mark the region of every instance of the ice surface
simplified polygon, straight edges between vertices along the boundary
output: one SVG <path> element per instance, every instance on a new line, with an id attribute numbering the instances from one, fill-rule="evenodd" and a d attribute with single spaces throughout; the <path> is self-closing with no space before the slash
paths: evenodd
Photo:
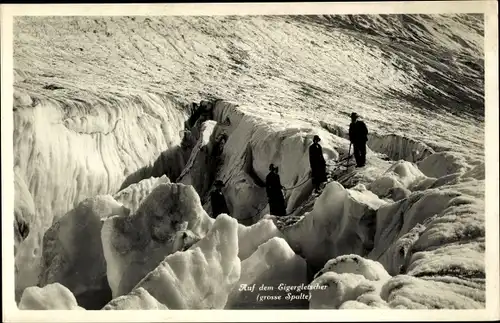
<path id="1" fill-rule="evenodd" d="M 306 263 L 304 259 L 295 254 L 284 239 L 278 237 L 274 237 L 259 246 L 255 252 L 241 263 L 241 276 L 239 281 L 229 296 L 226 306 L 227 309 L 268 309 L 287 308 L 292 309 L 303 308 L 307 308 L 308 299 L 300 297 L 302 292 L 284 290 L 284 285 L 293 286 L 307 285 L 307 272 Z M 248 286 L 252 291 L 244 290 L 240 290 L 241 286 Z M 273 298 L 258 299 L 259 296 L 268 297 L 275 297 Z M 292 295 L 298 298 L 291 299 Z M 265 290 L 262 288 L 271 288 Z"/>
<path id="2" fill-rule="evenodd" d="M 275 225 L 273 221 L 268 219 L 263 219 L 253 225 L 248 227 L 240 224 L 238 227 L 239 253 L 238 255 L 241 261 L 246 259 L 252 255 L 260 246 L 270 239 L 276 237 L 282 237 L 282 234 Z"/>
<path id="3" fill-rule="evenodd" d="M 387 280 L 391 277 L 380 263 L 369 259 L 366 259 L 358 255 L 352 254 L 350 255 L 345 255 L 337 257 L 328 261 L 320 272 L 319 272 L 314 276 L 317 277 L 327 272 L 346 273 L 358 274 L 361 275 L 367 279 L 373 281 L 383 281 Z"/>
<path id="4" fill-rule="evenodd" d="M 408 196 L 403 196 L 402 198 L 393 198 L 398 189 L 407 191 L 406 195 L 410 193 L 409 189 L 413 184 L 422 180 L 427 177 L 415 166 L 417 165 L 404 161 L 398 161 L 391 166 L 385 173 L 374 181 L 368 184 L 367 188 L 381 198 L 388 197 L 394 200 L 399 200 Z"/>
<path id="5" fill-rule="evenodd" d="M 45 286 L 42 288 L 34 286 L 26 288 L 23 293 L 18 307 L 22 310 L 84 310 L 84 308 L 78 306 L 76 299 L 69 289 L 58 283 L 54 283 Z"/>
<path id="6" fill-rule="evenodd" d="M 469 171 L 470 167 L 465 158 L 462 154 L 455 152 L 445 151 L 443 152 L 438 152 L 429 156 L 420 162 L 418 164 L 423 173 L 430 177 L 434 177 L 438 178 L 447 175 Z"/>
<path id="7" fill-rule="evenodd" d="M 113 194 L 118 190 L 125 176 L 154 160 L 162 150 L 172 147 L 180 142 L 179 131 L 183 125 L 184 113 L 176 108 L 175 103 L 157 95 L 143 94 L 134 99 L 116 98 L 111 102 L 103 100 L 78 102 L 67 99 L 57 100 L 36 100 L 36 106 L 20 108 L 15 118 L 14 148 L 16 152 L 15 164 L 22 170 L 22 175 L 34 199 L 39 217 L 46 218 L 50 227 L 52 217 L 60 217 L 85 198 L 100 194 Z M 54 176 L 53 170 L 63 171 L 68 176 Z"/>
<path id="8" fill-rule="evenodd" d="M 367 281 L 362 275 L 347 273 L 338 274 L 338 273 L 329 271 L 315 279 L 311 284 L 312 285 L 325 286 L 325 289 L 315 289 L 310 291 L 310 298 L 309 309 L 337 309 L 345 302 L 352 300 L 356 300 L 358 296 L 360 296 L 362 292 L 357 287 L 362 283 Z"/>
<path id="9" fill-rule="evenodd" d="M 106 264 L 103 252 L 101 238 L 101 230 L 102 224 L 101 220 L 109 216 L 128 216 L 130 210 L 115 200 L 109 194 L 84 200 L 74 209 L 56 221 L 44 235 L 42 266 L 39 284 L 43 286 L 56 282 L 65 286 L 74 294 L 80 305 L 88 309 L 98 309 L 108 302 L 111 295 L 106 277 Z"/>
<path id="10" fill-rule="evenodd" d="M 313 283 L 323 284 L 327 285 L 327 290 L 312 291 L 310 296 L 316 298 L 311 303 L 312 308 L 318 306 L 321 308 L 340 308 L 344 309 L 367 308 L 387 308 L 388 306 L 384 300 L 380 296 L 381 290 L 384 285 L 391 277 L 389 274 L 379 262 L 363 258 L 358 255 L 351 254 L 337 257 L 328 261 L 323 268 L 315 275 Z M 323 301 L 316 299 L 323 296 L 330 298 Z"/>
<path id="11" fill-rule="evenodd" d="M 31 194 L 20 173 L 20 168 L 16 167 L 14 171 L 14 194 L 16 201 L 14 209 L 14 244 L 15 266 L 16 298 L 18 301 L 24 288 L 37 284 L 40 271 L 40 260 L 42 248 L 42 242 L 44 230 L 44 220 L 41 216 L 37 216 L 35 205 Z"/>
<path id="12" fill-rule="evenodd" d="M 225 306 L 229 294 L 240 278 L 241 263 L 238 257 L 238 224 L 236 220 L 222 213 L 216 219 L 211 229 L 203 239 L 186 251 L 182 252 L 177 252 L 166 257 L 164 261 L 137 284 L 136 288 L 142 287 L 160 302 L 164 304 L 170 309 L 221 309 Z"/>
<path id="13" fill-rule="evenodd" d="M 449 284 L 421 279 L 405 275 L 401 275 L 393 278 L 383 287 L 382 294 L 382 298 L 387 301 L 391 308 L 418 309 L 473 309 L 484 308 L 484 289 L 474 288 L 457 283 L 455 284 L 451 283 Z"/>
<path id="14" fill-rule="evenodd" d="M 398 160 L 402 159 L 411 162 L 417 162 L 434 153 L 433 149 L 424 143 L 405 136 L 395 135 L 397 134 L 381 135 L 372 132 L 369 136 L 367 145 L 374 151 L 380 152 L 385 154 L 394 160 Z"/>
<path id="15" fill-rule="evenodd" d="M 155 177 L 144 179 L 137 183 L 132 184 L 112 196 L 116 199 L 115 200 L 121 203 L 125 206 L 130 209 L 131 213 L 135 213 L 141 204 L 144 199 L 149 195 L 154 188 L 161 184 L 170 182 L 169 178 L 165 175 L 157 179 Z"/>
<path id="16" fill-rule="evenodd" d="M 376 210 L 386 203 L 378 198 L 375 194 L 367 190 L 346 189 L 336 182 L 332 182 L 326 186 L 314 205 L 314 209 L 305 215 L 304 219 L 285 229 L 284 234 L 291 247 L 310 262 L 321 266 L 328 260 L 343 254 L 364 254 L 366 249 L 373 248 L 373 235 L 375 231 Z"/>
<path id="17" fill-rule="evenodd" d="M 354 301 L 351 300 L 343 303 L 338 309 L 388 309 L 389 307 L 387 303 L 379 295 L 373 294 L 363 294 Z"/>
<path id="18" fill-rule="evenodd" d="M 143 277 L 157 266 L 169 254 L 175 252 L 174 248 L 179 248 L 179 239 L 184 242 L 184 235 L 181 230 L 189 230 L 198 237 L 203 237 L 210 228 L 213 221 L 208 216 L 201 206 L 199 197 L 192 186 L 181 184 L 168 183 L 159 185 L 149 194 L 136 212 L 130 216 L 116 216 L 107 218 L 104 222 L 101 234 L 102 238 L 104 254 L 107 266 L 107 276 L 114 298 L 128 293 Z"/>
<path id="19" fill-rule="evenodd" d="M 19 174 L 19 168 L 16 168 L 14 172 L 15 196 L 16 202 L 14 212 L 15 220 L 16 222 L 14 227 L 15 229 L 15 255 L 19 246 L 29 235 L 30 231 L 36 231 L 37 227 L 37 218 L 35 215 L 35 207 L 34 202 L 28 188 Z"/>
<path id="20" fill-rule="evenodd" d="M 399 273 L 405 263 L 411 260 L 415 261 L 417 254 L 412 259 L 412 253 L 416 251 L 423 252 L 428 249 L 432 258 L 440 258 L 438 267 L 442 269 L 460 263 L 467 267 L 467 264 L 473 263 L 475 270 L 484 271 L 484 261 L 481 249 L 472 248 L 479 251 L 471 251 L 469 244 L 480 245 L 484 238 L 484 204 L 476 198 L 471 197 L 469 193 L 481 196 L 481 182 L 473 181 L 464 186 L 460 184 L 414 193 L 407 200 L 381 207 L 377 213 L 377 228 L 381 228 L 375 235 L 375 248 L 368 256 L 373 259 L 377 259 L 393 274 Z M 432 267 L 432 260 L 420 261 Z M 459 244 L 451 249 L 450 244 Z M 400 214 L 399 218 L 393 214 Z M 436 257 L 431 255 L 437 253 Z"/>
<path id="21" fill-rule="evenodd" d="M 213 147 L 213 138 L 216 125 L 215 121 L 210 120 L 202 123 L 201 127 L 199 137 L 193 149 L 184 169 L 175 182 L 193 186 L 200 196 L 204 196 L 208 191 L 214 179 L 215 165 L 216 165 L 211 154 Z"/>
<path id="22" fill-rule="evenodd" d="M 129 294 L 115 298 L 105 306 L 104 305 L 103 310 L 169 310 L 166 306 L 160 303 L 153 297 L 143 288 L 139 288 L 132 290 Z"/>

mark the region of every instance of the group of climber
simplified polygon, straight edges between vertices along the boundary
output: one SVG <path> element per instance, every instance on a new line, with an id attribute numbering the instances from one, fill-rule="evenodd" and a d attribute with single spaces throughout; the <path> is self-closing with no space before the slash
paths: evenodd
<path id="1" fill-rule="evenodd" d="M 269 164 L 269 172 L 266 178 L 266 192 L 269 204 L 270 214 L 280 217 L 286 215 L 286 205 L 283 191 L 285 188 L 281 183 L 278 171 L 278 167 L 273 164 Z M 351 123 L 349 127 L 349 140 L 353 148 L 353 153 L 356 163 L 356 167 L 364 167 L 366 162 L 366 144 L 368 140 L 368 131 L 365 123 L 359 119 L 357 113 L 353 112 L 351 115 Z M 311 176 L 314 192 L 319 193 L 322 184 L 327 181 L 326 162 L 324 158 L 322 148 L 319 143 L 321 140 L 319 136 L 315 134 L 312 145 L 309 148 L 309 159 L 311 170 Z M 230 214 L 222 191 L 224 183 L 218 179 L 215 183 L 215 189 L 211 194 L 212 215 L 215 219 L 219 214 L 223 213 Z"/>

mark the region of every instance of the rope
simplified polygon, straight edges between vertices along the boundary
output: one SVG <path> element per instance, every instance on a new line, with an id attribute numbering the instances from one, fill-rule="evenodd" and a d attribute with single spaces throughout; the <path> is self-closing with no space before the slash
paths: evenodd
<path id="1" fill-rule="evenodd" d="M 304 181 L 299 184 L 296 185 L 289 188 L 284 188 L 283 190 L 287 191 L 301 186 L 305 184 L 305 183 L 313 176 L 309 175 L 308 176 Z"/>
<path id="2" fill-rule="evenodd" d="M 308 182 L 308 180 L 312 178 L 312 174 L 309 174 L 307 178 L 302 182 L 294 186 L 287 188 L 283 188 L 284 191 L 292 190 L 301 186 Z M 241 220 L 247 220 L 256 216 L 269 204 L 267 203 L 260 208 L 256 210 L 258 211 L 253 215 L 243 219 L 238 219 Z M 349 155 L 337 161 L 333 164 L 326 165 L 330 166 L 338 165 L 340 164 L 344 161 L 350 159 L 353 155 Z M 303 206 L 303 204 L 298 206 L 293 210 L 284 216 L 288 216 L 292 214 L 298 209 Z M 228 184 L 227 183 L 230 179 L 229 177 L 225 182 L 224 184 Z M 310 198 L 304 202 L 305 203 L 311 200 L 310 199 Z"/>

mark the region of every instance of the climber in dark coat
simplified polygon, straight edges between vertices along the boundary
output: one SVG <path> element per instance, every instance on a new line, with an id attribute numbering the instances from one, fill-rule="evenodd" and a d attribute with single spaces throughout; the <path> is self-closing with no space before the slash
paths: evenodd
<path id="1" fill-rule="evenodd" d="M 282 190 L 285 188 L 281 185 L 280 178 L 278 172 L 278 167 L 276 167 L 271 163 L 269 167 L 270 172 L 266 177 L 266 191 L 268 199 L 270 210 L 270 214 L 278 216 L 286 216 L 286 210 L 285 201 Z"/>
<path id="2" fill-rule="evenodd" d="M 229 212 L 224 196 L 222 192 L 222 187 L 224 187 L 224 183 L 222 181 L 218 180 L 214 182 L 216 187 L 214 191 L 213 190 L 210 196 L 211 196 L 212 215 L 213 218 L 217 218 L 218 215 L 222 213 L 229 214 Z"/>
<path id="3" fill-rule="evenodd" d="M 349 127 L 349 139 L 353 146 L 353 151 L 357 166 L 355 167 L 364 167 L 366 162 L 366 143 L 368 140 L 367 136 L 368 134 L 368 129 L 363 121 L 359 121 L 357 113 L 353 112 L 351 115 L 351 123 Z"/>
<path id="4" fill-rule="evenodd" d="M 320 140 L 319 136 L 315 135 L 313 139 L 313 144 L 309 148 L 309 158 L 311 170 L 312 182 L 314 188 L 317 193 L 320 187 L 321 183 L 326 182 L 327 179 L 326 174 L 326 162 L 324 158 L 321 145 L 319 144 Z"/>

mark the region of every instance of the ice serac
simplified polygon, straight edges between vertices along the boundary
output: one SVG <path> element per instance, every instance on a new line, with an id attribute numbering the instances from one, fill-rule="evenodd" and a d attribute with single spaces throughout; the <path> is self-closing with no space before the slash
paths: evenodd
<path id="1" fill-rule="evenodd" d="M 409 207 L 402 207 L 401 203 L 394 203 L 393 208 L 399 204 L 399 210 L 388 211 L 391 214 L 398 213 L 400 217 L 391 217 L 389 222 L 380 223 L 380 227 L 386 231 L 382 234 L 376 233 L 377 248 L 367 257 L 379 260 L 392 275 L 402 274 L 391 279 L 385 286 L 381 295 L 391 308 L 447 308 L 462 309 L 485 308 L 485 262 L 484 255 L 485 243 L 484 212 L 484 181 L 460 177 L 451 184 L 445 184 L 437 189 L 430 189 L 412 194 L 408 199 Z M 382 215 L 387 207 L 382 207 L 378 210 Z M 429 297 L 423 295 L 434 295 Z"/>
<path id="2" fill-rule="evenodd" d="M 389 250 L 390 245 L 417 225 L 424 223 L 425 220 L 439 213 L 445 209 L 450 201 L 461 195 L 457 192 L 451 190 L 445 191 L 437 189 L 434 189 L 421 192 L 415 192 L 407 198 L 395 203 L 385 205 L 378 209 L 376 216 L 376 230 L 374 241 L 375 247 L 370 254 L 370 258 L 375 259 L 379 259 L 383 254 Z"/>
<path id="3" fill-rule="evenodd" d="M 101 236 L 102 219 L 112 215 L 127 216 L 130 211 L 107 194 L 84 200 L 75 208 L 56 221 L 45 234 L 43 242 L 43 251 L 41 273 L 39 281 L 41 286 L 57 282 L 67 287 L 75 296 L 81 306 L 88 309 L 99 309 L 111 299 L 111 294 L 106 277 L 106 264 L 102 249 Z"/>
<path id="4" fill-rule="evenodd" d="M 415 164 L 401 160 L 396 162 L 384 173 L 372 182 L 367 185 L 367 188 L 381 198 L 387 198 L 396 201 L 402 200 L 410 195 L 411 189 L 416 183 L 420 183 L 427 178 L 418 168 Z"/>
<path id="5" fill-rule="evenodd" d="M 467 171 L 471 168 L 468 163 L 464 155 L 461 153 L 450 151 L 443 151 L 432 154 L 418 163 L 418 167 L 421 169 L 424 174 L 428 176 L 437 178 L 456 173 L 462 173 Z"/>
<path id="6" fill-rule="evenodd" d="M 366 259 L 358 255 L 351 254 L 349 255 L 343 255 L 330 260 L 324 265 L 323 269 L 318 272 L 314 277 L 318 277 L 327 272 L 346 273 L 359 274 L 371 281 L 386 281 L 391 277 L 382 265 L 378 262 L 368 259 Z"/>
<path id="7" fill-rule="evenodd" d="M 175 183 L 159 184 L 144 200 L 135 213 L 128 216 L 116 216 L 105 219 L 101 233 L 104 255 L 106 261 L 108 282 L 112 292 L 113 298 L 129 293 L 142 278 L 156 267 L 168 255 L 176 251 L 176 248 L 183 248 L 183 242 L 193 236 L 201 238 L 207 233 L 213 222 L 202 208 L 199 197 L 192 186 Z M 184 234 L 188 230 L 190 234 Z"/>
<path id="8" fill-rule="evenodd" d="M 239 253 L 238 255 L 241 261 L 246 259 L 252 255 L 259 247 L 270 239 L 277 237 L 283 237 L 282 233 L 278 229 L 272 220 L 268 219 L 263 219 L 251 226 L 245 226 L 240 224 L 238 227 Z"/>
<path id="9" fill-rule="evenodd" d="M 427 232 L 429 223 L 442 223 L 443 234 L 451 231 L 450 235 L 457 239 L 461 238 L 458 233 L 465 230 L 465 224 L 461 224 L 462 220 L 470 225 L 469 229 L 474 233 L 474 238 L 480 237 L 484 229 L 482 210 L 481 195 L 483 181 L 470 181 L 465 185 L 461 184 L 447 185 L 414 193 L 406 199 L 380 208 L 377 213 L 377 231 L 375 235 L 376 248 L 368 256 L 373 259 L 378 259 L 391 274 L 397 274 L 402 270 L 405 263 L 411 255 L 416 241 L 425 241 L 423 237 L 428 236 Z M 437 245 L 444 244 L 446 240 L 438 240 Z M 460 212 L 457 216 L 452 214 L 456 209 Z M 455 223 L 449 217 L 459 219 Z M 456 228 L 460 228 L 461 231 L 455 232 Z"/>
<path id="10" fill-rule="evenodd" d="M 358 286 L 363 283 L 367 282 L 366 278 L 361 275 L 348 273 L 341 273 L 341 274 L 331 271 L 330 271 L 323 274 L 312 281 L 311 285 L 316 287 L 309 292 L 310 297 L 309 306 L 310 309 L 337 309 L 345 302 L 355 300 L 363 293 L 364 289 L 360 290 Z"/>
<path id="11" fill-rule="evenodd" d="M 283 308 L 295 309 L 308 307 L 307 291 L 287 290 L 285 287 L 307 285 L 307 268 L 305 260 L 294 253 L 285 240 L 281 238 L 275 237 L 260 245 L 255 252 L 241 263 L 241 276 L 239 281 L 229 296 L 228 302 L 226 306 L 227 309 L 254 309 L 262 308 L 270 309 Z M 242 285 L 248 288 L 255 286 L 252 291 L 246 290 L 239 290 Z M 262 285 L 265 289 L 261 290 Z"/>
<path id="12" fill-rule="evenodd" d="M 376 210 L 386 203 L 378 198 L 375 194 L 361 187 L 354 189 L 346 189 L 336 182 L 332 182 L 326 186 L 314 205 L 314 209 L 305 215 L 303 219 L 295 224 L 284 229 L 284 234 L 291 247 L 299 254 L 303 256 L 314 266 L 322 267 L 326 261 L 340 255 L 347 254 L 355 254 L 366 255 L 373 247 L 373 240 L 375 232 Z"/>
<path id="13" fill-rule="evenodd" d="M 114 299 L 104 306 L 101 310 L 169 310 L 166 306 L 160 303 L 153 297 L 143 288 L 139 288 L 132 290 L 129 294 L 118 297 Z"/>
<path id="14" fill-rule="evenodd" d="M 130 209 L 131 213 L 135 213 L 141 204 L 144 200 L 152 191 L 156 187 L 161 184 L 170 183 L 169 178 L 165 175 L 161 176 L 163 177 L 157 178 L 153 177 L 142 180 L 140 182 L 132 184 L 124 189 L 113 195 L 114 199 Z"/>
<path id="15" fill-rule="evenodd" d="M 80 307 L 71 291 L 64 286 L 58 283 L 54 283 L 45 286 L 42 288 L 35 286 L 26 288 L 23 292 L 20 302 L 18 306 L 20 310 L 84 310 L 84 308 Z"/>
<path id="16" fill-rule="evenodd" d="M 311 306 L 319 306 L 323 308 L 341 308 L 345 309 L 354 308 L 384 308 L 388 307 L 387 303 L 380 297 L 382 287 L 391 277 L 380 263 L 357 255 L 352 254 L 337 257 L 328 261 L 323 268 L 315 275 L 315 279 L 312 284 L 322 284 L 326 285 L 324 290 L 311 290 Z M 323 301 L 316 298 L 333 294 L 334 298 Z M 345 285 L 348 281 L 349 285 Z"/>
<path id="17" fill-rule="evenodd" d="M 205 237 L 186 251 L 174 253 L 166 257 L 159 265 L 137 284 L 136 288 L 143 288 L 159 301 L 164 304 L 170 309 L 223 309 L 228 299 L 228 296 L 240 278 L 241 263 L 238 257 L 238 224 L 236 220 L 222 213 L 216 219 L 211 229 Z"/>

